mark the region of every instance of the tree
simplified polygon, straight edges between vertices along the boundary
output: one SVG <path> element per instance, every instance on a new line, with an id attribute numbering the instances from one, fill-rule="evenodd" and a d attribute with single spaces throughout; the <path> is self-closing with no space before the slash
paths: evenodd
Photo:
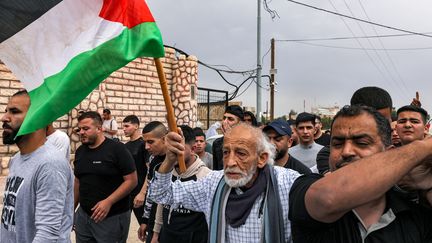
<path id="1" fill-rule="evenodd" d="M 321 118 L 322 128 L 324 130 L 329 130 L 331 127 L 332 118 L 328 117 L 323 117 Z"/>

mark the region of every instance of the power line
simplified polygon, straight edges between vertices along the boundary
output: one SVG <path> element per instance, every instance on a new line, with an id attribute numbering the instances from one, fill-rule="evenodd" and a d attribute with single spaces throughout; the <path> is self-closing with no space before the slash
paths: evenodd
<path id="1" fill-rule="evenodd" d="M 358 18 L 346 15 L 328 10 L 314 6 L 299 2 L 292 0 L 288 0 L 286 1 L 290 2 L 307 7 L 321 11 L 329 13 L 343 17 L 351 19 L 369 24 L 375 25 L 381 27 L 398 31 L 412 34 L 427 37 L 432 37 L 431 35 L 423 34 L 423 33 L 406 30 L 394 27 L 381 24 L 370 21 L 365 20 Z"/>
<path id="2" fill-rule="evenodd" d="M 406 96 L 406 92 L 402 92 L 408 90 L 405 88 L 406 89 L 402 88 L 393 75 L 393 72 L 390 72 L 388 65 L 384 61 L 382 57 L 378 51 L 376 50 L 372 50 L 372 51 L 376 56 L 378 58 L 378 62 L 383 66 L 384 70 L 387 74 L 391 81 L 400 89 L 402 96 L 404 96 L 405 94 L 405 98 L 407 98 Z M 343 0 L 344 3 L 351 15 L 351 16 L 355 17 L 354 13 L 351 9 L 346 0 Z M 356 23 L 359 28 L 363 34 L 364 35 L 366 35 L 366 33 L 360 22 L 357 21 Z M 376 48 L 370 39 L 366 39 L 367 43 L 371 46 L 372 49 L 376 49 Z M 366 12 L 365 13 L 367 18 L 369 18 Z M 397 72 L 396 68 L 394 72 Z M 363 10 L 365 11 L 364 7 Z M 370 19 L 367 20 L 370 21 Z M 373 24 L 372 27 L 374 27 Z"/>
<path id="3" fill-rule="evenodd" d="M 354 39 L 364 52 L 370 61 L 377 70 L 386 81 L 387 78 L 384 73 L 372 57 L 362 44 L 359 39 L 355 38 L 356 36 L 354 32 L 343 17 L 339 15 L 338 15 L 341 19 L 344 24 L 351 33 L 353 35 Z M 334 10 L 337 11 L 337 9 L 336 7 L 331 0 L 328 0 L 332 6 Z M 336 13 L 338 12 L 334 12 Z"/>
<path id="4" fill-rule="evenodd" d="M 235 97 L 237 98 L 244 94 L 250 87 L 254 82 L 252 79 L 251 81 L 247 87 L 239 94 Z"/>
<path id="5" fill-rule="evenodd" d="M 205 63 L 199 60 L 198 59 L 198 63 L 208 68 L 216 71 L 234 74 L 248 74 L 252 73 L 256 71 L 256 69 L 247 70 L 243 71 L 237 71 L 233 69 L 226 65 L 213 65 Z M 178 48 L 171 46 L 167 45 L 163 45 L 166 47 L 171 48 L 183 55 L 188 56 L 189 56 L 189 54 L 182 50 Z M 226 69 L 214 68 L 217 66 L 220 66 L 228 68 Z"/>
<path id="6" fill-rule="evenodd" d="M 381 38 L 378 38 L 378 41 L 383 49 L 384 49 L 387 59 L 389 60 L 392 67 L 397 76 L 405 89 L 406 90 L 408 90 L 408 88 L 404 80 L 398 70 L 393 60 L 393 59 L 388 52 L 386 47 L 385 47 L 383 42 L 382 42 Z M 365 8 L 360 0 L 358 0 L 358 2 L 362 9 L 367 19 L 370 21 L 370 18 Z M 374 31 L 376 35 L 378 35 L 378 31 L 376 29 L 373 25 L 371 26 Z M 405 91 L 404 94 L 406 97 Z"/>
<path id="7" fill-rule="evenodd" d="M 268 7 L 268 2 L 269 4 L 272 0 L 269 1 L 265 0 L 263 2 L 263 4 L 264 10 L 268 12 L 270 15 L 272 19 L 272 20 L 277 17 L 280 18 L 279 15 L 276 10 L 270 9 L 269 5 Z"/>
<path id="8" fill-rule="evenodd" d="M 336 37 L 322 38 L 318 38 L 298 39 L 275 39 L 275 41 L 280 42 L 292 42 L 315 41 L 324 41 L 343 40 L 361 39 L 372 38 L 380 38 L 395 37 L 399 37 L 412 36 L 415 34 L 391 34 L 387 35 L 370 35 L 366 36 L 348 37 Z M 427 34 L 432 33 L 432 32 L 427 32 L 425 33 L 422 34 Z"/>
<path id="9" fill-rule="evenodd" d="M 322 47 L 338 49 L 357 50 L 364 50 L 364 49 L 356 47 L 352 47 L 336 46 L 332 45 L 316 44 L 306 42 L 302 41 L 292 41 L 295 43 L 312 46 Z M 418 48 L 364 48 L 367 50 L 386 51 L 408 51 L 427 50 L 431 50 L 432 48 L 432 47 L 420 47 Z"/>
<path id="10" fill-rule="evenodd" d="M 336 7 L 333 3 L 332 0 L 328 0 L 329 2 L 332 6 L 335 12 L 341 19 L 349 31 L 350 31 L 354 38 L 353 38 L 357 43 L 360 47 L 360 49 L 364 52 L 371 63 L 376 69 L 385 81 L 387 81 L 390 85 L 394 85 L 389 81 L 393 81 L 395 83 L 396 83 L 389 71 L 386 65 L 376 50 L 374 52 L 379 61 L 383 66 L 384 70 L 380 67 L 376 61 L 371 55 L 367 49 L 357 37 L 356 39 L 356 35 L 347 22 L 344 17 L 340 15 Z M 345 4 L 346 7 L 352 16 L 354 16 L 354 13 L 352 12 L 350 7 L 346 1 L 347 0 L 343 0 Z M 359 22 L 356 22 L 358 26 L 363 33 L 364 37 L 366 34 Z M 371 47 L 375 50 L 375 48 L 371 42 L 370 39 L 366 39 Z"/>
<path id="11" fill-rule="evenodd" d="M 230 68 L 226 65 L 210 65 L 198 60 L 198 64 L 202 65 L 212 70 L 216 71 L 219 76 L 229 85 L 235 88 L 230 97 L 229 100 L 231 100 L 235 98 L 241 86 L 249 79 L 255 74 L 256 70 L 257 69 L 245 71 L 236 71 Z M 222 72 L 233 74 L 237 74 L 248 75 L 250 76 L 245 80 L 238 86 L 234 84 L 226 79 Z M 163 46 L 171 48 L 180 53 L 184 55 L 189 56 L 189 54 L 178 48 L 166 45 Z M 216 68 L 213 66 L 223 66 L 227 68 L 228 69 L 222 69 Z"/>

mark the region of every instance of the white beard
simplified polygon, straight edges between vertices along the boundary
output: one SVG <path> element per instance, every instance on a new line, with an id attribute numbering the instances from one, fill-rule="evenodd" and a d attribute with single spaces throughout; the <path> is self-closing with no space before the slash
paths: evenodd
<path id="1" fill-rule="evenodd" d="M 255 164 L 247 173 L 240 171 L 240 169 L 238 167 L 234 169 L 228 169 L 230 168 L 225 169 L 224 174 L 224 179 L 227 185 L 228 185 L 233 188 L 243 187 L 244 186 L 251 181 L 252 178 L 256 172 L 257 168 Z M 226 176 L 226 172 L 242 173 L 242 177 L 239 179 L 231 179 Z"/>

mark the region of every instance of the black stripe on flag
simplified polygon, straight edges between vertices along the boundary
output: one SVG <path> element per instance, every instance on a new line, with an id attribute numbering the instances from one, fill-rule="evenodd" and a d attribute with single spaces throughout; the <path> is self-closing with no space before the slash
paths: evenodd
<path id="1" fill-rule="evenodd" d="M 1 43 L 17 33 L 24 28 L 36 20 L 53 7 L 63 0 L 0 0 L 0 43 Z"/>

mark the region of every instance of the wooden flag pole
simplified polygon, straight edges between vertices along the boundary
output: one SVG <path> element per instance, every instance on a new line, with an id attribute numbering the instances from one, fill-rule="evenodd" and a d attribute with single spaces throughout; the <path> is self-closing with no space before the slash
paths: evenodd
<path id="1" fill-rule="evenodd" d="M 155 63 L 161 87 L 165 105 L 166 107 L 169 130 L 174 132 L 178 132 L 174 114 L 174 111 L 171 100 L 168 90 L 167 83 L 165 75 L 163 68 L 163 65 L 159 58 L 154 58 Z M 186 168 L 183 155 L 178 155 L 178 162 L 180 170 L 180 173 L 184 173 L 186 170 Z"/>

